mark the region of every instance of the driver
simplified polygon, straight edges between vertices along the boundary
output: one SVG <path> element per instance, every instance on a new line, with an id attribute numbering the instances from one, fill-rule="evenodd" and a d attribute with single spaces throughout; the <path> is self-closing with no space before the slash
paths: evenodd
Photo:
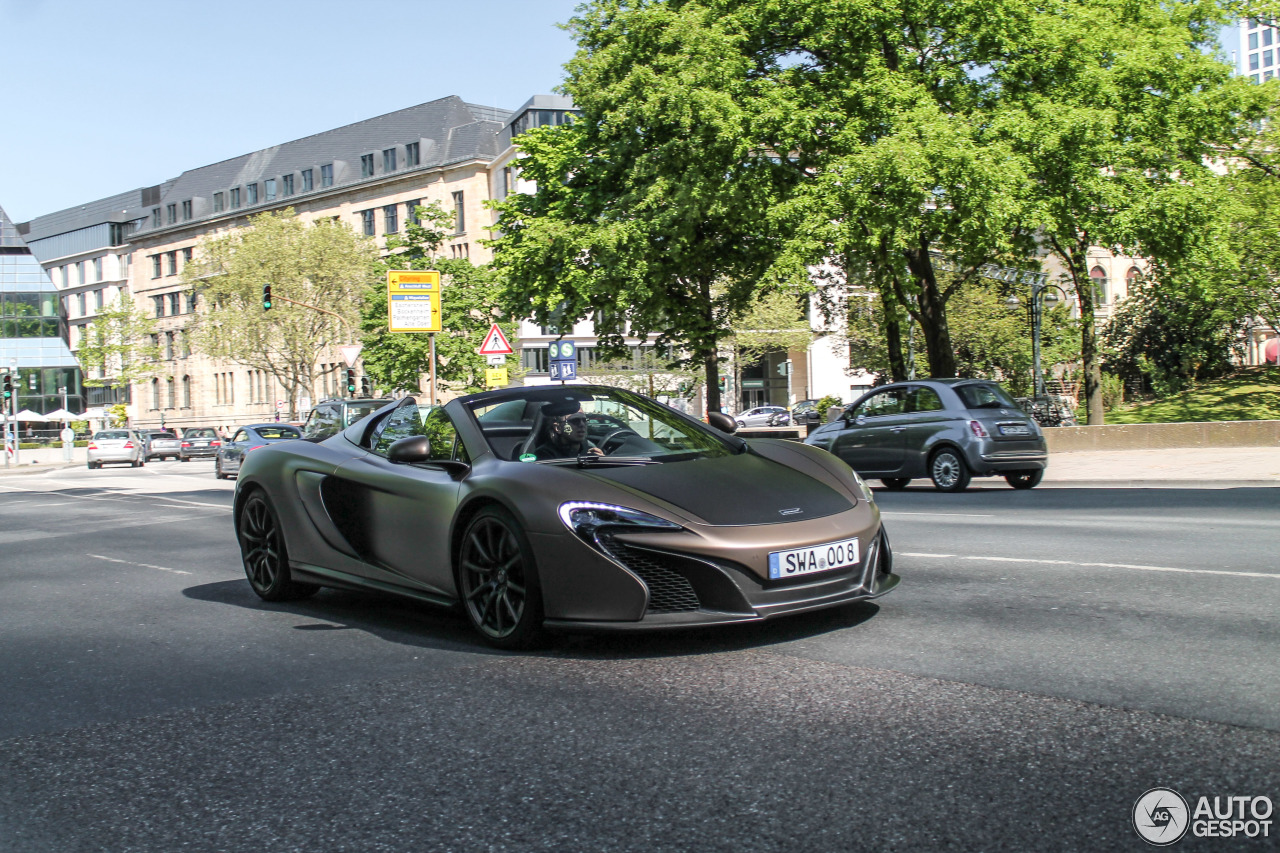
<path id="1" fill-rule="evenodd" d="M 572 458 L 583 455 L 604 456 L 602 449 L 591 444 L 587 438 L 587 418 L 577 401 L 569 401 L 548 403 L 543 410 L 543 415 L 547 419 L 543 439 L 534 447 L 533 452 L 538 460 L 565 458 Z"/>

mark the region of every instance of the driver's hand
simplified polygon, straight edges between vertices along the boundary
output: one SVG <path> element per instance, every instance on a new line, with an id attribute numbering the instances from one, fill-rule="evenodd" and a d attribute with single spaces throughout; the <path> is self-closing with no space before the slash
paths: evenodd
<path id="1" fill-rule="evenodd" d="M 598 447 L 592 446 L 587 450 L 586 455 L 590 455 L 601 456 L 605 455 L 603 450 Z"/>

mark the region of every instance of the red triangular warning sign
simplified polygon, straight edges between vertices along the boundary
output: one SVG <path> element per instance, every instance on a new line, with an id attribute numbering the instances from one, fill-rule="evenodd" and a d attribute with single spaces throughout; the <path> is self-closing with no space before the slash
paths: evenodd
<path id="1" fill-rule="evenodd" d="M 508 341 L 496 322 L 491 327 L 482 345 L 477 352 L 482 355 L 510 355 L 514 352 Z"/>

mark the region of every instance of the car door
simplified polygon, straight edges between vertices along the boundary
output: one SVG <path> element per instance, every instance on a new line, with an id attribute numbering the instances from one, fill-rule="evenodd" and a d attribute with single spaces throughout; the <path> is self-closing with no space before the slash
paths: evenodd
<path id="1" fill-rule="evenodd" d="M 904 417 L 907 388 L 897 387 L 886 389 L 866 397 L 851 410 L 833 445 L 833 451 L 862 476 L 878 476 L 895 474 L 903 467 L 906 441 Z"/>
<path id="2" fill-rule="evenodd" d="M 927 469 L 927 456 L 934 445 L 936 437 L 947 430 L 952 421 L 957 420 L 957 414 L 947 411 L 942 400 L 936 391 L 928 386 L 921 385 L 908 388 L 906 397 L 903 422 L 906 428 L 903 432 L 904 438 L 904 465 L 907 469 L 924 474 Z"/>
<path id="3" fill-rule="evenodd" d="M 466 457 L 454 425 L 441 407 L 421 411 L 413 398 L 406 398 L 375 430 L 366 453 L 343 464 L 323 485 L 326 505 L 335 521 L 355 550 L 371 564 L 408 579 L 434 593 L 453 597 L 455 588 L 451 559 L 450 536 L 461 487 L 456 475 L 428 463 L 414 465 L 393 463 L 387 458 L 391 444 L 401 438 L 426 434 L 431 440 L 431 457 L 442 461 Z M 338 507 L 347 507 L 347 512 L 334 513 Z"/>
<path id="4" fill-rule="evenodd" d="M 222 461 L 222 469 L 224 473 L 233 473 L 238 471 L 246 448 L 250 443 L 251 436 L 247 429 L 241 428 L 234 435 L 231 440 L 224 445 L 221 451 Z"/>

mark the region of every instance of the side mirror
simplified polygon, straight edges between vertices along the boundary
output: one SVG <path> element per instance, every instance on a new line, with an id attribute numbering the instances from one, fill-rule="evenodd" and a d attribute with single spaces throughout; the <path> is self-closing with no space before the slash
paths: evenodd
<path id="1" fill-rule="evenodd" d="M 720 431 L 731 435 L 737 431 L 737 422 L 731 417 L 721 412 L 710 412 L 707 419 L 710 426 Z"/>
<path id="2" fill-rule="evenodd" d="M 430 442 L 428 437 L 419 435 L 403 438 L 396 441 L 389 447 L 388 458 L 392 463 L 403 464 L 411 464 L 424 462 L 430 460 Z"/>

